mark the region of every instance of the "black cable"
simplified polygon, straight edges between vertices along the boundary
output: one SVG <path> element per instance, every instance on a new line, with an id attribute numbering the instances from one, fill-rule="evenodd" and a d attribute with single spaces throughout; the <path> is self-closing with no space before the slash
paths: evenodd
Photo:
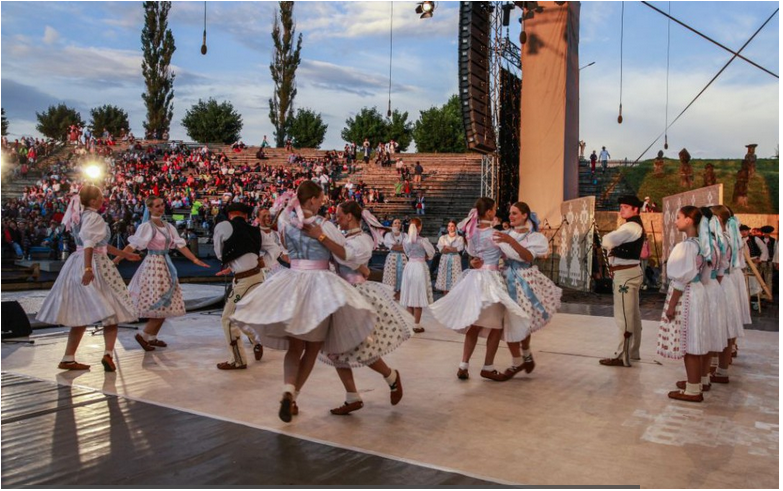
<path id="1" fill-rule="evenodd" d="M 389 72 L 389 81 L 388 104 L 387 115 L 390 119 L 392 115 L 391 104 L 392 76 L 392 72 L 393 36 L 393 0 L 390 3 L 390 49 Z"/>
<path id="2" fill-rule="evenodd" d="M 642 1 L 642 3 L 686 28 L 698 35 L 736 56 L 776 78 L 780 78 L 778 75 L 752 61 L 736 52 L 698 31 L 675 18 L 667 14 L 645 1 Z"/>
<path id="3" fill-rule="evenodd" d="M 667 49 L 666 92 L 665 117 L 665 133 L 667 132 L 668 126 L 669 93 L 669 85 L 670 63 L 670 34 L 671 20 L 669 20 L 667 26 Z M 668 134 L 665 135 L 664 149 L 668 149 Z M 671 7 L 671 2 L 668 2 L 669 6 L 669 14 Z"/>
<path id="4" fill-rule="evenodd" d="M 623 122 L 622 114 L 622 99 L 623 77 L 623 51 L 624 29 L 624 6 L 625 2 L 621 2 L 621 29 L 620 52 L 620 95 L 619 114 L 617 120 L 619 125 Z"/>

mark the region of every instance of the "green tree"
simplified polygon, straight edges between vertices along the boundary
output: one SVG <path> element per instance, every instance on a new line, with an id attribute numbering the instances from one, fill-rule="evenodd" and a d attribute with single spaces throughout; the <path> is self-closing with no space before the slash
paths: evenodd
<path id="1" fill-rule="evenodd" d="M 386 119 L 386 137 L 383 141 L 389 141 L 393 139 L 399 146 L 399 152 L 405 152 L 408 148 L 412 140 L 412 133 L 413 123 L 407 120 L 408 116 L 408 112 L 401 113 L 395 109 L 392 114 L 391 119 Z"/>
<path id="2" fill-rule="evenodd" d="M 243 124 L 241 115 L 235 111 L 232 104 L 227 101 L 220 103 L 211 98 L 205 102 L 200 100 L 189 109 L 181 122 L 190 138 L 200 143 L 217 142 L 229 144 L 239 140 Z"/>
<path id="3" fill-rule="evenodd" d="M 341 133 L 342 138 L 347 142 L 356 142 L 360 145 L 364 138 L 368 138 L 373 148 L 378 142 L 387 142 L 393 139 L 398 143 L 400 152 L 406 151 L 412 140 L 412 123 L 407 120 L 408 112 L 401 113 L 397 110 L 393 111 L 391 118 L 383 117 L 376 107 L 370 108 L 364 107 L 352 118 L 346 119 L 346 126 Z"/>
<path id="4" fill-rule="evenodd" d="M 148 113 L 144 126 L 146 136 L 160 136 L 165 132 L 169 131 L 173 113 L 173 85 L 175 76 L 170 68 L 171 59 L 176 48 L 171 30 L 167 28 L 167 21 L 168 13 L 171 7 L 171 2 L 146 1 L 143 5 L 145 12 L 145 23 L 141 37 L 143 55 L 142 70 L 147 91 L 141 95 Z"/>
<path id="5" fill-rule="evenodd" d="M 324 140 L 328 125 L 323 122 L 321 115 L 308 108 L 305 109 L 299 108 L 296 113 L 289 121 L 288 135 L 292 139 L 295 146 L 299 148 L 319 148 Z"/>
<path id="6" fill-rule="evenodd" d="M 130 132 L 129 119 L 128 114 L 122 109 L 116 106 L 110 105 L 106 105 L 91 109 L 91 121 L 89 127 L 94 135 L 100 136 L 105 129 L 112 135 L 116 137 L 120 135 L 123 131 Z"/>
<path id="7" fill-rule="evenodd" d="M 274 87 L 273 97 L 269 101 L 270 112 L 269 114 L 270 120 L 275 129 L 274 134 L 277 147 L 283 147 L 289 130 L 289 121 L 293 116 L 293 102 L 297 92 L 295 81 L 295 72 L 301 61 L 300 54 L 302 42 L 302 36 L 300 32 L 295 49 L 293 43 L 295 36 L 295 24 L 293 18 L 294 1 L 279 1 L 280 17 L 275 12 L 272 35 L 274 46 L 274 54 L 270 69 Z"/>
<path id="8" fill-rule="evenodd" d="M 64 103 L 57 106 L 50 106 L 47 110 L 40 114 L 36 112 L 36 116 L 38 121 L 36 128 L 41 134 L 48 138 L 63 141 L 67 140 L 68 129 L 70 125 L 84 126 L 85 122 L 81 119 L 81 115 L 75 109 L 67 107 Z"/>
<path id="9" fill-rule="evenodd" d="M 467 151 L 466 139 L 462 120 L 459 96 L 454 94 L 442 107 L 433 107 L 420 113 L 420 117 L 416 122 L 413 129 L 413 136 L 416 143 L 417 151 L 425 153 L 462 153 Z"/>
<path id="10" fill-rule="evenodd" d="M 364 107 L 352 118 L 346 119 L 346 124 L 341 133 L 343 140 L 347 142 L 356 142 L 358 146 L 363 143 L 364 138 L 368 138 L 372 147 L 382 141 L 386 142 L 387 127 L 385 118 L 381 114 L 376 107 L 370 108 Z"/>
<path id="11" fill-rule="evenodd" d="M 0 109 L 2 117 L 2 121 L 1 128 L 2 131 L 1 136 L 7 136 L 9 123 L 5 115 L 5 113 L 4 109 Z"/>

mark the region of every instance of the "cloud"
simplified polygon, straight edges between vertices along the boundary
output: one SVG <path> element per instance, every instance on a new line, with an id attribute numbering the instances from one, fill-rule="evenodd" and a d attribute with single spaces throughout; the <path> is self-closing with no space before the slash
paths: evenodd
<path id="1" fill-rule="evenodd" d="M 43 42 L 49 45 L 54 44 L 58 40 L 60 36 L 57 30 L 47 25 L 44 31 Z"/>
<path id="2" fill-rule="evenodd" d="M 367 72 L 360 67 L 349 67 L 321 61 L 311 60 L 303 60 L 298 70 L 297 79 L 302 86 L 311 86 L 333 91 L 343 92 L 364 97 L 372 96 L 388 89 L 389 84 L 388 77 L 371 72 Z M 415 90 L 415 87 L 393 82 L 392 88 L 393 92 L 406 92 Z"/>
<path id="3" fill-rule="evenodd" d="M 84 115 L 86 107 L 82 102 L 71 99 L 62 99 L 29 85 L 23 84 L 8 78 L 2 78 L 1 83 L 1 89 L 3 96 L 3 106 L 9 119 L 18 118 L 22 118 L 35 119 L 35 112 L 42 112 L 50 106 L 57 105 L 63 102 L 70 107 L 74 107 Z"/>
<path id="4" fill-rule="evenodd" d="M 683 115 L 668 131 L 669 148 L 667 155 L 674 155 L 684 146 L 695 158 L 740 157 L 745 153 L 743 145 L 752 141 L 760 144 L 760 154 L 771 154 L 778 142 L 779 126 L 779 98 L 777 81 L 751 87 L 744 84 L 740 78 L 719 78 Z M 664 131 L 666 120 L 665 70 L 648 70 L 626 72 L 623 90 L 623 125 L 616 123 L 619 101 L 619 83 L 613 75 L 593 75 L 588 83 L 582 82 L 581 89 L 580 138 L 585 140 L 591 149 L 606 145 L 613 157 L 634 160 Z M 689 73 L 676 73 L 671 75 L 670 84 L 668 120 L 670 124 L 691 101 L 711 77 L 713 73 L 693 71 Z M 642 158 L 648 158 L 664 146 L 662 137 Z"/>

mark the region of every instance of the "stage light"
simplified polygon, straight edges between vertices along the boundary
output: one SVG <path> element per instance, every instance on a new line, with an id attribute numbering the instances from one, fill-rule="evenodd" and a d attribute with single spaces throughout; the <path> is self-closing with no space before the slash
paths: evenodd
<path id="1" fill-rule="evenodd" d="M 431 18 L 435 9 L 435 2 L 431 1 L 423 1 L 416 6 L 415 12 L 420 15 L 420 19 Z"/>
<path id="2" fill-rule="evenodd" d="M 86 165 L 83 172 L 86 177 L 91 180 L 96 180 L 100 178 L 102 174 L 102 169 L 100 165 L 93 163 Z"/>

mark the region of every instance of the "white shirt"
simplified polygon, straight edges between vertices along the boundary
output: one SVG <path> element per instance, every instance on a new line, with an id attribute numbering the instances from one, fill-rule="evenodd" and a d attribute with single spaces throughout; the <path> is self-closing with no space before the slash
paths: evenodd
<path id="1" fill-rule="evenodd" d="M 283 249 L 279 234 L 277 231 L 270 229 L 268 232 L 261 228 L 262 242 L 262 247 L 259 255 L 261 255 L 267 268 L 271 267 L 276 264 L 279 257 L 284 254 L 287 255 L 287 251 Z"/>
<path id="2" fill-rule="evenodd" d="M 457 252 L 462 252 L 464 249 L 464 240 L 461 236 L 457 234 L 453 237 L 447 234 L 443 234 L 439 239 L 437 245 L 438 250 L 442 252 L 445 247 L 457 248 Z"/>
<path id="3" fill-rule="evenodd" d="M 395 245 L 402 245 L 403 241 L 407 238 L 407 233 L 402 232 L 396 236 L 391 232 L 387 232 L 384 237 L 384 245 L 390 250 Z"/>
<path id="4" fill-rule="evenodd" d="M 616 230 L 607 234 L 602 237 L 601 246 L 608 251 L 624 243 L 632 242 L 639 239 L 642 235 L 643 231 L 642 227 L 638 224 L 634 222 L 627 222 Z M 611 256 L 609 260 L 611 266 L 626 265 L 634 265 L 639 264 L 639 259 L 624 259 Z"/>
<path id="5" fill-rule="evenodd" d="M 215 228 L 213 237 L 215 253 L 218 259 L 222 260 L 222 253 L 223 243 L 231 237 L 233 233 L 233 225 L 227 220 L 219 223 Z M 247 253 L 227 264 L 234 273 L 241 273 L 252 269 L 258 266 L 258 254 Z"/>
<path id="6" fill-rule="evenodd" d="M 767 244 L 762 238 L 758 237 L 752 237 L 755 241 L 761 252 L 759 259 L 761 262 L 765 262 L 769 260 L 769 253 Z"/>

